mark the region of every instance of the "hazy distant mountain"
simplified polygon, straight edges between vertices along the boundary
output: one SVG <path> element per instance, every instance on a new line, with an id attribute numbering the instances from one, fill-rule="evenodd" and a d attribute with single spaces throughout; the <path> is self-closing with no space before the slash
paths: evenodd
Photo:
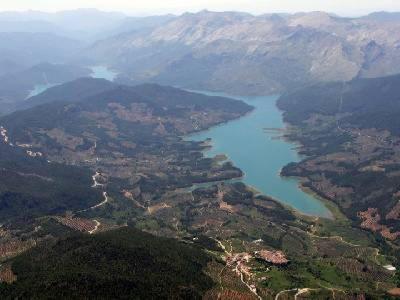
<path id="1" fill-rule="evenodd" d="M 4 66 L 4 71 L 0 70 L 0 74 L 15 72 L 43 61 L 62 62 L 74 55 L 75 61 L 86 65 L 101 63 L 111 66 L 120 71 L 120 83 L 130 83 L 154 82 L 197 89 L 221 90 L 241 94 L 261 94 L 278 92 L 320 81 L 350 80 L 357 77 L 376 77 L 400 73 L 400 14 L 380 12 L 356 19 L 343 18 L 322 12 L 287 14 L 267 14 L 258 16 L 237 12 L 224 12 L 220 13 L 205 11 L 193 14 L 188 12 L 178 17 L 172 15 L 145 17 L 127 17 L 120 13 L 101 12 L 92 8 L 54 13 L 32 12 L 0 12 L 0 33 L 0 39 L 5 42 L 0 45 L 0 66 Z M 82 42 L 62 38 L 58 35 L 77 38 Z M 79 50 L 83 47 L 88 47 L 83 53 Z M 86 46 L 97 40 L 91 47 Z"/>
<path id="2" fill-rule="evenodd" d="M 384 11 L 380 12 L 376 12 L 372 13 L 367 16 L 364 17 L 364 19 L 379 21 L 390 22 L 396 21 L 394 22 L 400 21 L 400 12 L 387 12 Z"/>
<path id="3" fill-rule="evenodd" d="M 62 11 L 55 13 L 49 13 L 36 11 L 14 12 L 0 12 L 0 25 L 4 25 L 4 29 L 0 29 L 0 31 L 47 32 L 51 32 L 74 38 L 93 41 L 94 36 L 105 30 L 116 27 L 126 17 L 123 13 L 105 12 L 94 9 L 76 9 L 78 10 Z"/>
<path id="4" fill-rule="evenodd" d="M 83 48 L 83 44 L 76 40 L 45 32 L 0 32 L 0 114 L 14 110 L 17 102 L 25 99 L 36 84 L 55 83 L 59 83 L 75 79 L 89 74 L 88 70 L 77 66 L 66 66 L 61 64 L 66 62 L 81 49 Z M 21 31 L 24 26 L 21 24 Z"/>
<path id="5" fill-rule="evenodd" d="M 54 24 L 50 22 L 38 20 L 34 20 L 32 21 L 0 21 L 0 32 L 30 32 L 32 33 L 37 32 L 52 33 L 57 34 L 63 33 L 63 29 Z"/>
<path id="6" fill-rule="evenodd" d="M 390 23 L 373 21 L 367 18 L 354 19 L 342 18 L 321 12 L 305 13 L 290 15 L 271 15 L 253 16 L 248 14 L 231 12 L 220 13 L 204 11 L 196 14 L 187 13 L 151 30 L 138 30 L 110 38 L 96 43 L 86 51 L 86 56 L 97 61 L 109 64 L 125 73 L 127 82 L 153 81 L 165 84 L 179 85 L 192 88 L 221 90 L 244 94 L 254 93 L 259 94 L 277 92 L 317 81 L 348 80 L 359 76 L 370 77 L 392 74 L 400 72 L 400 23 Z"/>
<path id="7" fill-rule="evenodd" d="M 120 13 L 100 11 L 96 9 L 76 9 L 78 10 L 62 11 L 55 13 L 48 13 L 37 11 L 13 12 L 0 12 L 0 32 L 39 32 L 52 33 L 80 40 L 85 43 L 89 44 L 99 39 L 103 39 L 107 37 L 137 30 L 152 29 L 176 18 L 176 16 L 170 14 L 166 15 L 142 17 L 131 17 Z"/>
<path id="8" fill-rule="evenodd" d="M 43 62 L 58 63 L 64 62 L 71 56 L 76 54 L 78 50 L 83 48 L 83 43 L 74 39 L 69 38 L 66 30 L 48 21 L 42 20 L 32 20 L 33 16 L 28 17 L 26 13 L 0 13 L 0 76 L 21 71 L 32 66 Z M 42 13 L 31 13 L 35 16 L 42 16 Z"/>
<path id="9" fill-rule="evenodd" d="M 152 29 L 158 26 L 160 26 L 177 17 L 173 15 L 170 14 L 166 15 L 155 16 L 141 17 L 127 17 L 124 19 L 116 26 L 107 31 L 103 32 L 101 35 L 105 36 L 105 35 L 109 36 L 116 35 L 123 33 L 132 32 L 132 31 L 148 29 Z"/>
<path id="10" fill-rule="evenodd" d="M 0 77 L 0 114 L 8 113 L 13 111 L 24 102 L 24 101 L 29 95 L 32 90 L 38 85 L 49 85 L 58 84 L 75 79 L 80 77 L 87 76 L 91 73 L 89 69 L 73 65 L 41 63 L 30 68 L 14 73 L 7 74 Z"/>
<path id="11" fill-rule="evenodd" d="M 0 59 L 0 76 L 4 75 L 5 74 L 13 72 L 17 72 L 27 67 L 21 63 L 11 59 L 7 59 L 3 60 Z"/>
<path id="12" fill-rule="evenodd" d="M 49 33 L 5 32 L 0 34 L 0 62 L 7 62 L 11 65 L 22 65 L 28 67 L 46 61 L 46 62 L 59 63 L 63 62 L 78 51 L 82 45 L 79 41 L 63 37 Z M 11 69 L 10 71 L 15 71 Z"/>
<path id="13" fill-rule="evenodd" d="M 81 78 L 61 85 L 55 86 L 38 95 L 32 97 L 21 103 L 18 108 L 20 109 L 24 109 L 51 102 L 77 102 L 87 98 L 106 91 L 116 87 L 116 84 L 113 83 L 104 79 L 90 78 Z"/>
<path id="14" fill-rule="evenodd" d="M 106 12 L 100 11 L 96 9 L 76 9 L 78 10 L 63 11 L 53 14 L 49 14 L 49 20 L 60 26 L 66 28 L 79 31 L 85 30 L 92 31 L 98 31 L 108 27 L 112 25 L 116 22 L 123 20 L 126 16 L 124 14 L 115 12 Z"/>
<path id="15" fill-rule="evenodd" d="M 115 12 L 105 12 L 95 9 L 78 9 L 74 10 L 61 11 L 54 13 L 50 13 L 38 11 L 25 11 L 21 12 L 13 11 L 0 12 L 0 21 L 17 22 L 22 22 L 39 21 L 52 23 L 62 27 L 70 27 L 71 30 L 75 30 L 84 28 L 88 29 L 99 28 L 103 28 L 109 25 L 113 22 L 119 21 L 127 17 L 124 14 Z"/>

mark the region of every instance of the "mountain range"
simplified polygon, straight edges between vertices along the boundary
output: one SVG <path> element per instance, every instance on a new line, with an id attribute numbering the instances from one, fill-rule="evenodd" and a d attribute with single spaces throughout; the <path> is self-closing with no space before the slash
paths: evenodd
<path id="1" fill-rule="evenodd" d="M 0 297 L 7 299 L 43 298 L 228 299 L 390 299 L 400 295 L 400 165 L 400 18 L 398 13 L 379 12 L 359 18 L 346 18 L 322 12 L 254 15 L 238 12 L 209 12 L 142 17 L 86 9 L 54 13 L 30 12 L 0 12 L 0 198 Z M 191 140 L 190 135 L 239 118 L 252 117 L 260 102 L 274 100 L 281 111 L 286 126 L 282 125 L 279 111 L 274 122 L 283 128 L 262 128 L 258 123 L 242 129 L 274 132 L 273 140 L 278 144 L 294 142 L 299 156 L 297 161 L 281 167 L 281 176 L 296 177 L 301 188 L 325 204 L 332 218 L 304 215 L 246 184 L 247 175 L 224 154 L 209 156 L 207 152 L 219 139 Z M 113 81 L 89 77 L 95 69 L 119 75 Z M 230 98 L 214 91 L 240 95 L 282 94 L 278 97 Z M 251 153 L 244 153 L 245 160 L 255 160 Z M 272 160 L 265 152 L 265 162 Z M 260 160 L 260 167 L 269 167 Z"/>
<path id="2" fill-rule="evenodd" d="M 29 103 L 27 100 L 31 95 L 31 94 L 40 92 L 40 90 L 36 92 L 35 88 L 39 86 L 47 87 L 76 79 L 84 76 L 88 76 L 91 71 L 87 68 L 74 65 L 42 63 L 30 67 L 14 73 L 15 72 L 8 73 L 0 77 L 0 82 L 3 82 L 0 86 L 0 114 L 6 114 L 14 111 L 24 104 Z"/>
<path id="3" fill-rule="evenodd" d="M 199 90 L 225 91 L 234 94 L 259 95 L 282 92 L 320 81 L 347 81 L 356 78 L 370 78 L 390 75 L 399 72 L 400 21 L 396 14 L 381 12 L 358 18 L 344 18 L 321 12 L 291 14 L 269 14 L 256 16 L 237 12 L 211 12 L 187 13 L 180 16 L 169 15 L 148 17 L 129 17 L 121 14 L 105 13 L 94 10 L 81 10 L 52 14 L 34 12 L 18 13 L 0 13 L 0 22 L 15 22 L 20 26 L 19 19 L 25 22 L 49 22 L 61 30 L 42 30 L 27 32 L 0 32 L 5 42 L 0 47 L 2 74 L 16 73 L 42 62 L 63 63 L 82 66 L 105 65 L 118 72 L 117 82 L 130 85 L 151 82 Z M 87 28 L 88 32 L 82 35 L 64 33 L 67 28 L 76 32 Z M 86 25 L 73 21 L 85 18 Z"/>
<path id="4" fill-rule="evenodd" d="M 82 43 L 76 40 L 62 36 L 50 33 L 11 32 L 0 32 L 0 38 L 2 42 L 0 45 L 0 65 L 4 67 L 0 70 L 0 74 L 3 75 L 10 73 L 14 73 L 33 66 L 33 65 L 45 62 L 52 63 L 60 63 L 65 62 L 78 52 L 79 49 L 82 49 Z"/>
<path id="5" fill-rule="evenodd" d="M 155 28 L 124 33 L 98 42 L 85 50 L 87 59 L 95 62 L 107 64 L 120 71 L 123 82 L 139 82 L 148 81 L 200 89 L 227 91 L 234 94 L 256 94 L 277 93 L 318 81 L 345 81 L 360 77 L 375 77 L 393 74 L 399 71 L 399 21 L 392 17 L 377 17 L 373 15 L 353 19 L 337 17 L 323 12 L 305 13 L 290 15 L 267 15 L 255 16 L 243 13 L 229 12 L 221 13 L 205 11 L 195 14 L 187 13 Z"/>

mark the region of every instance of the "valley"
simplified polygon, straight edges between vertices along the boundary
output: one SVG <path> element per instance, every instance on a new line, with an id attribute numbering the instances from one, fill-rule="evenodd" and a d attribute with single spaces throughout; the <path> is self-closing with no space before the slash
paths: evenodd
<path id="1" fill-rule="evenodd" d="M 0 299 L 203 299 L 207 300 L 396 299 L 400 294 L 400 74 L 400 14 L 385 12 L 343 17 L 325 12 L 278 13 L 254 14 L 232 11 L 201 11 L 143 17 L 89 9 L 54 12 L 4 12 L 0 10 L 0 125 Z"/>
<path id="2" fill-rule="evenodd" d="M 211 138 L 211 148 L 204 154 L 208 157 L 214 157 L 219 154 L 224 155 L 244 172 L 243 182 L 264 194 L 272 197 L 304 214 L 330 218 L 332 214 L 323 204 L 311 196 L 304 193 L 298 186 L 298 180 L 287 180 L 279 176 L 280 170 L 288 163 L 301 160 L 295 149 L 296 145 L 288 142 L 279 136 L 285 131 L 281 113 L 276 107 L 276 101 L 279 96 L 272 96 L 268 97 L 235 97 L 255 107 L 253 112 L 239 119 L 190 136 L 189 140 L 201 141 Z M 212 95 L 225 95 L 212 93 Z M 211 93 L 201 92 L 207 94 Z"/>
<path id="3" fill-rule="evenodd" d="M 53 251 L 48 248 L 63 242 L 65 237 L 85 233 L 95 237 L 99 234 L 125 228 L 135 228 L 158 236 L 174 238 L 203 249 L 210 255 L 210 262 L 204 270 L 213 283 L 203 295 L 212 299 L 217 295 L 227 299 L 234 293 L 246 297 L 266 298 L 281 297 L 290 289 L 300 294 L 332 294 L 333 290 L 346 296 L 363 293 L 379 296 L 396 287 L 394 273 L 384 268 L 384 264 L 391 263 L 395 259 L 388 253 L 380 261 L 376 259 L 378 245 L 372 235 L 351 227 L 345 219 L 329 219 L 302 215 L 290 209 L 268 196 L 263 195 L 238 180 L 244 176 L 243 171 L 234 165 L 236 157 L 230 150 L 238 148 L 228 143 L 229 152 L 218 145 L 219 139 L 212 135 L 215 145 L 205 138 L 214 130 L 225 130 L 223 136 L 231 132 L 240 133 L 235 124 L 239 124 L 252 140 L 240 141 L 250 146 L 253 141 L 266 141 L 264 150 L 278 145 L 276 152 L 289 154 L 289 160 L 297 160 L 293 145 L 285 141 L 272 138 L 265 133 L 265 127 L 282 127 L 280 111 L 274 109 L 276 97 L 262 97 L 244 102 L 223 97 L 200 94 L 152 84 L 131 87 L 111 84 L 104 90 L 104 81 L 100 79 L 81 79 L 64 85 L 73 93 L 89 83 L 91 93 L 86 98 L 70 101 L 58 100 L 57 95 L 70 99 L 63 93 L 58 93 L 66 88 L 62 85 L 52 88 L 37 96 L 44 104 L 0 118 L 5 148 L 13 153 L 15 147 L 9 145 L 29 145 L 30 151 L 42 153 L 42 157 L 23 156 L 33 162 L 40 161 L 46 166 L 68 165 L 85 170 L 85 192 L 92 195 L 90 204 L 81 202 L 79 207 L 67 206 L 53 213 L 38 207 L 35 216 L 16 221 L 11 213 L 3 221 L 3 247 L 15 246 L 3 256 L 5 274 L 14 274 L 17 279 L 5 292 L 20 296 L 21 284 L 25 284 L 18 267 L 19 254 L 33 247 L 26 255 L 27 264 L 35 251 Z M 272 160 L 277 164 L 269 175 L 257 177 L 247 170 L 243 182 L 257 187 L 252 178 L 275 180 L 275 185 L 284 184 L 283 190 L 298 196 L 283 193 L 279 200 L 298 200 L 287 204 L 298 208 L 302 213 L 320 216 L 328 212 L 322 203 L 299 190 L 296 181 L 284 182 L 276 172 L 286 163 L 287 157 Z M 28 168 L 25 172 L 42 181 L 42 174 Z M 277 191 L 261 184 L 262 191 L 273 196 Z M 266 111 L 275 113 L 268 115 L 271 123 L 263 123 Z M 90 285 L 89 281 L 79 292 L 85 294 Z M 220 151 L 227 153 L 232 162 L 225 160 Z M 5 192 L 9 191 L 12 181 L 4 186 Z M 77 243 L 88 238 L 77 235 Z M 313 205 L 305 206 L 301 199 L 305 199 Z M 5 176 L 10 176 L 10 169 L 5 169 Z M 250 131 L 257 132 L 256 136 L 251 136 Z M 35 248 L 38 243 L 45 248 Z M 262 165 L 261 171 L 269 166 Z M 204 131 L 216 125 L 211 131 Z M 211 151 L 204 157 L 204 151 Z M 379 282 L 376 288 L 372 283 Z"/>

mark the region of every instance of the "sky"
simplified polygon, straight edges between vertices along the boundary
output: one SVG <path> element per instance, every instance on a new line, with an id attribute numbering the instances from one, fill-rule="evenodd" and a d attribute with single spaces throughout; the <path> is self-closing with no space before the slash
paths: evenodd
<path id="1" fill-rule="evenodd" d="M 279 12 L 289 12 L 324 11 L 334 13 L 345 16 L 354 16 L 363 15 L 375 11 L 400 11 L 400 0 L 191 0 L 84 0 L 0 0 L 0 11 L 15 10 L 21 11 L 26 10 L 37 10 L 50 12 L 80 8 L 95 8 L 107 11 L 121 11 L 131 15 L 145 15 L 171 13 L 179 14 L 187 11 L 194 12 L 205 9 L 216 11 L 244 11 L 256 14 Z"/>

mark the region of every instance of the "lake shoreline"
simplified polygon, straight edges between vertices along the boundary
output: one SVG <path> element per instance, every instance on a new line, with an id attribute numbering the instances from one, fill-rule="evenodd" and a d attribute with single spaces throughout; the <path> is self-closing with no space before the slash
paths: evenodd
<path id="1" fill-rule="evenodd" d="M 240 100 L 254 107 L 252 111 L 234 120 L 219 124 L 203 131 L 193 133 L 185 136 L 184 140 L 200 142 L 210 138 L 209 147 L 203 150 L 204 157 L 213 157 L 219 154 L 225 154 L 230 161 L 243 172 L 243 183 L 259 192 L 260 195 L 264 195 L 278 202 L 296 214 L 307 216 L 314 216 L 323 218 L 332 219 L 334 214 L 331 210 L 326 199 L 322 200 L 314 194 L 302 188 L 298 179 L 293 179 L 281 176 L 279 170 L 291 162 L 299 161 L 304 158 L 298 152 L 296 148 L 301 145 L 288 140 L 283 135 L 288 129 L 287 124 L 283 122 L 282 112 L 275 106 L 279 95 L 250 98 L 246 98 L 222 94 L 218 94 L 201 91 L 192 91 L 213 96 L 221 96 Z M 272 138 L 280 135 L 280 140 Z"/>

